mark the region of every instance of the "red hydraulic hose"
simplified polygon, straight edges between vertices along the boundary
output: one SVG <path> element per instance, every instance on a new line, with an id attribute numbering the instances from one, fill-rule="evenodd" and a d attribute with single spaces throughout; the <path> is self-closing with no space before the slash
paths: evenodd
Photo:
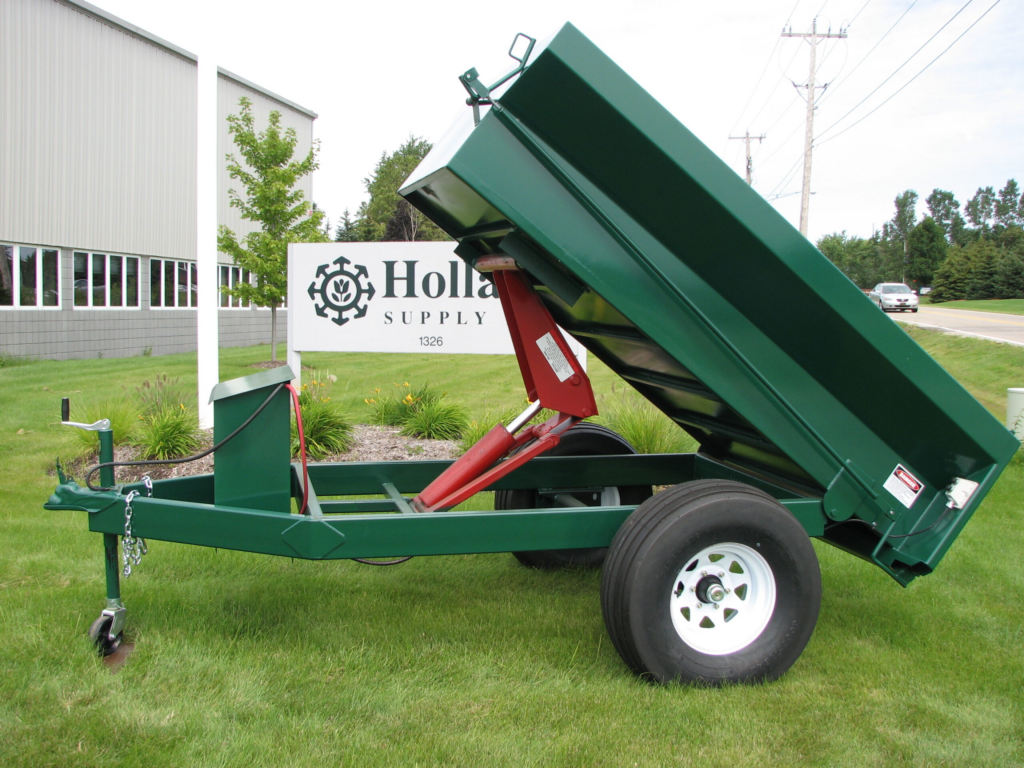
<path id="1" fill-rule="evenodd" d="M 306 449 L 299 395 L 296 389 L 290 384 L 286 384 L 287 389 L 291 392 L 295 413 L 300 447 L 300 451 L 303 473 L 303 502 L 298 514 L 305 514 L 308 505 L 309 491 L 309 486 Z"/>

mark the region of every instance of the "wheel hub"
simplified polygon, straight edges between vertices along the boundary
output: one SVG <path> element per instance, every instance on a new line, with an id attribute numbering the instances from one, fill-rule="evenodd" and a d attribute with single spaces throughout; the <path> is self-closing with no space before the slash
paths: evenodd
<path id="1" fill-rule="evenodd" d="M 702 603 L 720 603 L 725 597 L 727 593 L 721 581 L 717 576 L 712 575 L 701 578 L 696 586 L 695 593 L 698 600 Z"/>
<path id="2" fill-rule="evenodd" d="M 740 543 L 726 542 L 703 549 L 689 559 L 674 581 L 670 598 L 670 608 L 673 625 L 680 638 L 696 651 L 711 655 L 725 655 L 742 649 L 754 642 L 764 630 L 773 614 L 776 600 L 775 578 L 771 568 L 763 556 L 752 548 Z"/>

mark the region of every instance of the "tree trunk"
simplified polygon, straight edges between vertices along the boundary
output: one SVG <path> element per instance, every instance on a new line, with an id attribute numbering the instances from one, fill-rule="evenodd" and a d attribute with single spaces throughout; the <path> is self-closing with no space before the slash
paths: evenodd
<path id="1" fill-rule="evenodd" d="M 271 306 L 271 361 L 276 363 L 277 359 L 276 343 L 277 345 L 276 318 L 276 305 Z"/>

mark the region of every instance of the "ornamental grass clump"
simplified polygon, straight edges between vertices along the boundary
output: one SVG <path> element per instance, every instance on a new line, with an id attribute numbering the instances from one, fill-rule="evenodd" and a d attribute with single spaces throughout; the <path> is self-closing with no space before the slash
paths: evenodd
<path id="1" fill-rule="evenodd" d="M 401 384 L 393 383 L 394 391 L 388 392 L 377 386 L 369 398 L 363 400 L 371 409 L 370 422 L 380 426 L 398 426 L 404 435 L 434 439 L 457 440 L 469 426 L 469 419 L 464 407 L 446 399 L 446 394 L 427 384 L 414 389 L 407 381 Z"/>
<path id="2" fill-rule="evenodd" d="M 354 440 L 353 428 L 351 423 L 332 400 L 331 387 L 337 381 L 337 377 L 328 373 L 321 374 L 314 372 L 310 381 L 302 385 L 299 395 L 307 457 L 316 461 L 348 451 L 351 447 Z M 291 450 L 293 456 L 299 456 L 300 446 L 296 422 L 293 417 L 291 424 Z"/>
<path id="3" fill-rule="evenodd" d="M 394 426 L 403 427 L 410 418 L 421 408 L 444 399 L 446 393 L 439 392 L 428 384 L 414 389 L 407 381 L 402 384 L 394 383 L 392 392 L 382 391 L 381 387 L 375 388 L 371 397 L 363 399 L 371 410 L 371 423 L 381 426 Z"/>
<path id="4" fill-rule="evenodd" d="M 134 442 L 139 448 L 143 458 L 160 460 L 182 458 L 197 452 L 203 444 L 204 432 L 200 429 L 195 405 L 197 401 L 195 389 L 177 379 L 160 373 L 152 384 L 148 379 L 135 389 L 139 404 L 139 426 Z"/>
<path id="5" fill-rule="evenodd" d="M 460 404 L 441 399 L 423 402 L 411 413 L 405 421 L 400 432 L 404 435 L 439 440 L 458 440 L 470 424 L 464 407 Z"/>
<path id="6" fill-rule="evenodd" d="M 142 423 L 136 443 L 140 448 L 144 458 L 162 460 L 186 457 L 198 451 L 203 443 L 203 431 L 199 428 L 197 413 L 183 404 L 176 406 L 164 406 L 143 416 Z"/>
<path id="7" fill-rule="evenodd" d="M 159 413 L 171 408 L 189 408 L 196 400 L 196 391 L 176 378 L 171 378 L 165 373 L 160 373 L 152 384 L 147 380 L 135 389 L 143 415 Z"/>

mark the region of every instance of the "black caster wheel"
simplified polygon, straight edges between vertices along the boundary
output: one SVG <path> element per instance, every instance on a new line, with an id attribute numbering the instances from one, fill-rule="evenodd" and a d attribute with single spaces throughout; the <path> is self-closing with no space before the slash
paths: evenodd
<path id="1" fill-rule="evenodd" d="M 98 653 L 101 657 L 106 657 L 115 653 L 121 644 L 123 637 L 123 633 L 119 633 L 112 641 L 109 636 L 109 630 L 114 617 L 101 614 L 91 625 L 88 631 L 88 636 L 95 646 Z"/>

